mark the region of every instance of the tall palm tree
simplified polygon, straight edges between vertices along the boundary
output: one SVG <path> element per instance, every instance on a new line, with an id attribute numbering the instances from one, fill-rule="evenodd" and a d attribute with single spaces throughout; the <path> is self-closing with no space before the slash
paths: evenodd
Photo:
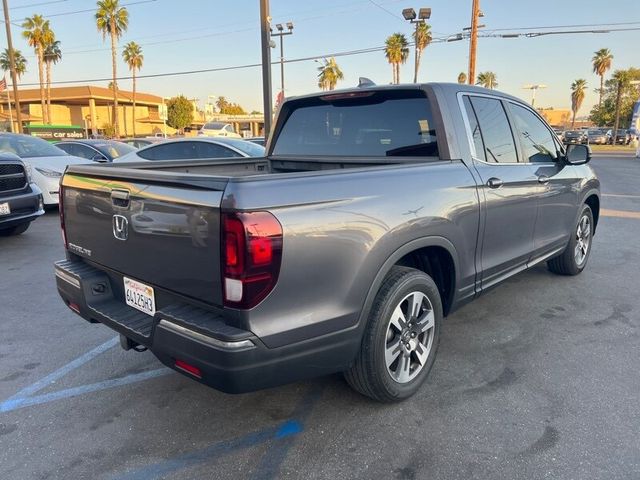
<path id="1" fill-rule="evenodd" d="M 324 64 L 317 68 L 319 72 L 318 77 L 318 86 L 323 90 L 334 90 L 339 80 L 343 80 L 344 76 L 334 57 L 332 57 L 328 60 L 324 59 Z"/>
<path id="2" fill-rule="evenodd" d="M 19 80 L 26 71 L 27 63 L 26 59 L 19 50 L 14 50 L 14 56 L 16 75 Z M 0 67 L 5 73 L 10 71 L 10 64 L 9 51 L 6 47 L 0 56 Z"/>
<path id="3" fill-rule="evenodd" d="M 116 138 L 119 138 L 117 84 L 116 80 L 117 74 L 117 42 L 128 27 L 129 18 L 127 9 L 119 5 L 119 0 L 98 0 L 95 16 L 96 24 L 98 31 L 102 33 L 103 41 L 109 36 L 111 40 L 113 91 L 113 106 L 112 123 L 114 127 Z"/>
<path id="4" fill-rule="evenodd" d="M 144 57 L 140 45 L 132 41 L 125 45 L 122 55 L 129 68 L 132 73 L 133 89 L 133 136 L 136 137 L 136 71 L 140 70 L 143 64 Z"/>
<path id="5" fill-rule="evenodd" d="M 465 72 L 461 72 L 458 76 L 457 78 L 457 82 L 460 84 L 466 84 L 467 82 L 467 76 Z"/>
<path id="6" fill-rule="evenodd" d="M 30 46 L 34 48 L 36 54 L 38 65 L 41 106 L 44 123 L 49 123 L 49 121 L 45 105 L 44 72 L 44 50 L 48 44 L 54 40 L 54 36 L 53 32 L 50 28 L 50 23 L 40 15 L 35 14 L 31 17 L 26 18 L 22 24 L 23 31 L 22 34 Z"/>
<path id="7" fill-rule="evenodd" d="M 431 43 L 432 39 L 431 31 L 431 27 L 423 21 L 417 24 L 416 29 L 413 33 L 413 37 L 415 44 L 415 63 L 414 78 L 413 82 L 417 84 L 417 78 L 422 54 L 425 48 Z"/>
<path id="8" fill-rule="evenodd" d="M 388 62 L 392 65 L 393 77 L 393 83 L 397 84 L 400 83 L 400 64 L 405 63 L 409 55 L 408 41 L 405 35 L 401 33 L 394 33 L 387 38 L 385 42 L 385 55 Z"/>
<path id="9" fill-rule="evenodd" d="M 574 127 L 576 115 L 582 105 L 585 96 L 585 92 L 587 85 L 587 81 L 584 79 L 578 79 L 573 82 L 571 86 L 571 108 L 573 113 L 572 122 L 572 128 Z"/>
<path id="10" fill-rule="evenodd" d="M 476 85 L 477 84 L 489 89 L 495 89 L 498 85 L 497 81 L 497 77 L 495 73 L 490 71 L 482 72 L 478 74 Z"/>
<path id="11" fill-rule="evenodd" d="M 612 64 L 613 56 L 609 49 L 603 48 L 595 52 L 592 60 L 593 72 L 600 76 L 599 103 L 599 107 L 601 107 L 604 93 L 604 76 L 609 69 L 610 69 Z"/>
<path id="12" fill-rule="evenodd" d="M 46 67 L 46 88 L 47 114 L 50 124 L 51 122 L 51 96 L 50 92 L 51 86 L 51 68 L 52 64 L 57 64 L 62 58 L 62 53 L 60 47 L 60 41 L 54 40 L 45 46 L 43 57 Z"/>

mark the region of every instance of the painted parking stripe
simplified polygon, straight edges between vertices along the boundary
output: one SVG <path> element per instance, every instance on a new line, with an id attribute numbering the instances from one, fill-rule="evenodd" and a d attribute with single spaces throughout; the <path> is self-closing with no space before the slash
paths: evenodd
<path id="1" fill-rule="evenodd" d="M 605 197 L 624 198 L 640 198 L 640 195 L 628 194 L 603 194 L 601 195 Z"/>
<path id="2" fill-rule="evenodd" d="M 621 218 L 636 219 L 640 219 L 640 212 L 634 211 L 613 210 L 607 209 L 601 209 L 600 214 L 601 216 Z"/>

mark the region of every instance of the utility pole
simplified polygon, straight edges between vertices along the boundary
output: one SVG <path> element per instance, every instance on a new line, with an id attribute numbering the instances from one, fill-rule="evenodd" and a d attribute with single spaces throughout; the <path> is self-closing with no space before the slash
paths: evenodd
<path id="1" fill-rule="evenodd" d="M 8 49 L 9 53 L 10 66 L 10 70 L 14 95 L 15 107 L 18 133 L 23 133 L 21 114 L 21 108 L 19 98 L 15 65 L 15 57 L 13 48 L 8 4 L 8 0 L 3 0 L 3 6 L 5 23 Z M 10 99 L 8 95 L 8 102 L 10 105 Z"/>
<path id="2" fill-rule="evenodd" d="M 468 82 L 471 86 L 475 84 L 476 58 L 477 43 L 478 23 L 478 19 L 480 15 L 480 6 L 479 4 L 480 0 L 473 0 L 471 24 L 470 39 L 469 64 L 468 71 Z"/>
<path id="3" fill-rule="evenodd" d="M 617 89 L 615 109 L 615 119 L 614 128 L 612 134 L 612 144 L 615 145 L 616 141 L 617 132 L 619 128 L 620 114 L 620 106 L 622 90 L 623 82 L 623 78 L 617 78 Z"/>
<path id="4" fill-rule="evenodd" d="M 270 23 L 271 19 L 269 11 L 269 0 L 260 0 L 260 14 L 261 36 L 262 64 L 263 96 L 264 122 L 264 133 L 265 139 L 268 139 L 270 133 L 272 120 L 272 96 L 271 73 L 271 52 Z"/>

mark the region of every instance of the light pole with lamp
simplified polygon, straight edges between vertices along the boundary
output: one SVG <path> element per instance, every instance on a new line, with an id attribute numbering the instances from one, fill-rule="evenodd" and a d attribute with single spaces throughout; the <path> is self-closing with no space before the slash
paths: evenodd
<path id="1" fill-rule="evenodd" d="M 421 24 L 425 24 L 431 15 L 431 8 L 420 8 L 417 16 L 414 8 L 406 8 L 401 11 L 404 19 L 415 25 L 414 48 L 414 83 L 417 83 L 418 65 L 418 44 L 417 40 L 418 29 Z"/>
<path id="2" fill-rule="evenodd" d="M 537 84 L 533 85 L 527 84 L 529 85 L 525 85 L 521 88 L 526 89 L 527 89 L 532 91 L 532 95 L 531 106 L 535 108 L 535 99 L 537 90 L 547 88 L 547 86 L 543 84 Z"/>
<path id="3" fill-rule="evenodd" d="M 285 35 L 289 35 L 293 34 L 293 29 L 294 27 L 292 22 L 286 22 L 287 31 L 285 31 L 283 25 L 279 23 L 275 25 L 277 33 L 270 32 L 272 37 L 280 37 L 280 62 L 281 84 L 281 95 L 284 96 L 284 63 L 283 42 L 283 38 Z"/>

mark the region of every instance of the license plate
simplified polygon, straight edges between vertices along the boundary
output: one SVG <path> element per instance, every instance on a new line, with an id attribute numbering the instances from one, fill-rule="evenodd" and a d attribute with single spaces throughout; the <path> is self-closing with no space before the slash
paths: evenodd
<path id="1" fill-rule="evenodd" d="M 4 202 L 6 203 L 0 203 L 0 215 L 9 215 L 11 212 L 9 204 L 9 203 Z"/>
<path id="2" fill-rule="evenodd" d="M 155 304 L 154 289 L 151 287 L 140 282 L 124 277 L 124 284 L 126 304 L 143 312 L 153 317 L 156 311 Z"/>

